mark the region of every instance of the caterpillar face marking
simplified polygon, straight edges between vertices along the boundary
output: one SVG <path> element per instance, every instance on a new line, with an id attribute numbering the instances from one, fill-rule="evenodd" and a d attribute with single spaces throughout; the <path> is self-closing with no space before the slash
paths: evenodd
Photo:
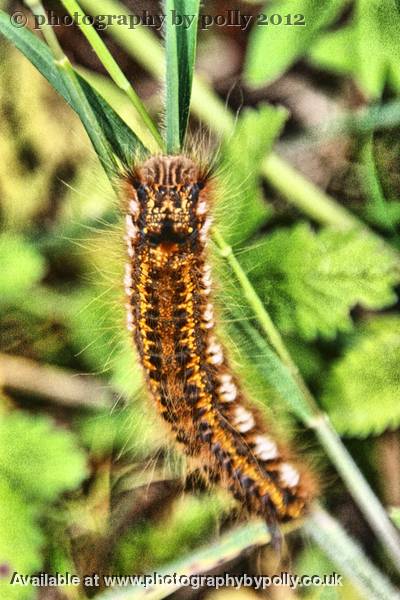
<path id="1" fill-rule="evenodd" d="M 145 372 L 149 390 L 170 429 L 187 454 L 199 460 L 210 473 L 217 474 L 220 484 L 229 489 L 249 512 L 263 516 L 270 526 L 300 516 L 305 510 L 313 495 L 313 482 L 306 470 L 291 459 L 287 450 L 273 440 L 262 419 L 250 406 L 230 369 L 225 352 L 214 331 L 214 311 L 211 299 L 211 268 L 206 263 L 208 233 L 212 222 L 209 210 L 212 199 L 212 189 L 207 178 L 193 161 L 183 156 L 156 156 L 149 159 L 127 175 L 125 183 L 126 229 L 128 260 L 125 276 L 125 287 L 127 296 L 128 328 L 132 333 Z"/>
<path id="2" fill-rule="evenodd" d="M 203 185 L 197 178 L 197 168 L 188 159 L 178 160 L 174 157 L 169 157 L 162 161 L 155 157 L 148 160 L 142 167 L 139 178 L 134 184 L 136 192 L 136 197 L 130 200 L 127 217 L 127 235 L 133 239 L 137 234 L 142 236 L 142 240 L 153 246 L 166 245 L 185 245 L 188 240 L 196 238 L 200 233 L 205 234 L 210 224 L 205 217 L 207 204 L 203 201 L 199 203 L 199 192 Z"/>

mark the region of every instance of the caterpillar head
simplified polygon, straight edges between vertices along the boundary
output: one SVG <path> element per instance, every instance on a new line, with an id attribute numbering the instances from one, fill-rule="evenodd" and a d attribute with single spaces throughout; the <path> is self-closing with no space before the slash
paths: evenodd
<path id="1" fill-rule="evenodd" d="M 204 185 L 198 168 L 192 160 L 182 156 L 156 156 L 150 158 L 139 167 L 131 181 L 132 189 L 130 195 L 129 211 L 142 239 L 154 246 L 161 245 L 180 246 L 192 242 L 202 236 L 207 218 L 207 203 L 206 196 L 203 191 Z"/>

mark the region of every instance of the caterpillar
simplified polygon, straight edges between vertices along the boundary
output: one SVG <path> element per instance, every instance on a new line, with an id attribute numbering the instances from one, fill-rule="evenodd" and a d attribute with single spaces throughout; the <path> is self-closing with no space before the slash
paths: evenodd
<path id="1" fill-rule="evenodd" d="M 207 262 L 207 245 L 212 222 L 211 211 L 213 196 L 212 179 L 207 171 L 185 156 L 153 156 L 129 171 L 125 178 L 124 193 L 128 260 L 126 264 L 125 283 L 127 298 L 127 326 L 133 336 L 146 377 L 148 387 L 160 413 L 186 454 L 199 460 L 234 496 L 251 514 L 262 516 L 273 531 L 277 524 L 302 516 L 312 499 L 314 486 L 308 470 L 291 458 L 288 449 L 278 444 L 269 432 L 262 418 L 250 405 L 229 365 L 226 352 L 215 334 L 214 310 L 211 298 L 211 269 Z"/>

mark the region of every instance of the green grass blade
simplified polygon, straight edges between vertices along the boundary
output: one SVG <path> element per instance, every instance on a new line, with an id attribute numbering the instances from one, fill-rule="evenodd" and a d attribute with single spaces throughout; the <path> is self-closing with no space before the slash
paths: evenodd
<path id="1" fill-rule="evenodd" d="M 325 510 L 317 506 L 312 512 L 305 524 L 304 529 L 315 541 L 336 566 L 340 568 L 340 573 L 348 577 L 357 588 L 363 598 L 373 600 L 400 600 L 400 593 L 366 556 L 360 546 L 348 536 L 346 532 L 337 521 L 330 516 Z"/>
<path id="2" fill-rule="evenodd" d="M 99 93 L 148 149 L 151 153 L 155 153 L 159 152 L 159 148 L 154 139 L 134 108 L 126 95 L 112 80 L 108 75 L 101 74 L 81 66 L 75 64 L 74 69 L 80 75 Z M 148 98 L 148 104 L 153 110 L 161 111 L 162 107 L 161 101 L 157 91 Z"/>
<path id="3" fill-rule="evenodd" d="M 166 135 L 167 153 L 177 153 L 183 145 L 189 116 L 191 92 L 196 49 L 197 27 L 197 22 L 199 7 L 199 0 L 166 0 L 166 11 L 167 17 L 166 24 Z"/>
<path id="4" fill-rule="evenodd" d="M 199 0 L 175 0 L 176 9 L 180 15 L 184 15 L 191 20 L 190 26 L 186 27 L 182 26 L 177 26 L 177 42 L 178 58 L 179 80 L 179 96 L 180 140 L 181 146 L 183 145 L 189 118 L 192 85 L 196 54 L 197 36 L 197 25 L 199 9 Z"/>
<path id="5" fill-rule="evenodd" d="M 138 137 L 119 116 L 106 101 L 83 76 L 77 74 L 77 77 L 107 140 L 116 156 L 125 164 L 131 162 L 133 156 L 143 154 L 149 151 Z"/>
<path id="6" fill-rule="evenodd" d="M 15 28 L 10 23 L 9 16 L 4 12 L 0 10 L 0 32 L 16 47 L 20 50 L 49 82 L 52 86 L 67 102 L 79 116 L 91 140 L 96 152 L 104 165 L 110 166 L 113 161 L 112 152 L 119 160 L 124 161 L 133 153 L 144 152 L 145 148 L 141 141 L 108 104 L 83 77 L 76 73 L 75 75 L 83 94 L 90 106 L 98 125 L 102 141 L 99 140 L 93 128 L 93 122 L 84 109 L 79 94 L 75 96 L 68 84 L 68 80 L 57 67 L 49 47 L 26 28 Z"/>
<path id="7" fill-rule="evenodd" d="M 79 27 L 99 59 L 118 87 L 124 91 L 154 138 L 158 146 L 162 148 L 163 144 L 162 138 L 157 128 L 139 97 L 113 57 L 94 27 L 89 24 L 85 24 L 83 19 L 85 15 L 81 8 L 76 0 L 61 0 L 63 4 L 71 16 L 76 20 Z"/>
<path id="8" fill-rule="evenodd" d="M 114 157 L 111 147 L 96 117 L 81 85 L 81 83 L 77 77 L 68 59 L 65 56 L 65 59 L 57 60 L 55 64 L 70 95 L 72 105 L 80 107 L 80 118 L 92 142 L 94 148 L 102 164 L 108 175 L 112 178 L 115 164 Z"/>
<path id="9" fill-rule="evenodd" d="M 166 117 L 166 144 L 167 152 L 172 154 L 179 152 L 180 148 L 179 88 L 178 60 L 177 43 L 177 28 L 172 22 L 172 18 L 167 18 L 165 49 L 166 47 L 166 80 L 165 84 L 166 88 L 165 93 Z M 166 12 L 169 17 L 175 5 L 175 0 L 166 0 Z"/>
<path id="10" fill-rule="evenodd" d="M 67 58 L 63 54 L 53 31 L 49 27 L 43 32 L 52 49 L 38 39 L 28 30 L 24 28 L 16 28 L 11 25 L 8 15 L 2 11 L 0 15 L 0 32 L 10 41 L 30 60 L 72 107 L 78 107 L 78 114 L 91 140 L 97 154 L 103 166 L 107 172 L 111 170 L 114 159 L 111 149 L 98 123 L 95 119 L 78 81 Z M 37 15 L 42 14 L 42 8 L 40 3 L 32 3 L 31 7 Z"/>
<path id="11" fill-rule="evenodd" d="M 31 32 L 25 28 L 16 28 L 11 24 L 9 15 L 0 9 L 0 33 L 7 39 L 27 57 L 30 61 L 59 93 L 70 103 L 70 98 L 54 63 L 52 55 L 48 47 Z"/>

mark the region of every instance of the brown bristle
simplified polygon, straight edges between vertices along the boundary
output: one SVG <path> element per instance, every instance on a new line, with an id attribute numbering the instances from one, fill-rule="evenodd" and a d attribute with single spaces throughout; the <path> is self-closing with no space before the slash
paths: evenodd
<path id="1" fill-rule="evenodd" d="M 207 180 L 193 161 L 183 156 L 157 156 L 147 160 L 125 179 L 126 227 L 129 260 L 127 264 L 125 284 L 128 301 L 128 327 L 133 333 L 150 392 L 157 404 L 159 411 L 188 455 L 198 458 L 250 512 L 264 517 L 271 526 L 303 514 L 314 493 L 313 479 L 308 470 L 291 459 L 288 451 L 271 437 L 262 419 L 250 406 L 229 366 L 224 349 L 216 337 L 213 305 L 211 301 L 211 269 L 206 263 L 206 249 L 211 221 L 209 207 L 212 194 Z"/>

